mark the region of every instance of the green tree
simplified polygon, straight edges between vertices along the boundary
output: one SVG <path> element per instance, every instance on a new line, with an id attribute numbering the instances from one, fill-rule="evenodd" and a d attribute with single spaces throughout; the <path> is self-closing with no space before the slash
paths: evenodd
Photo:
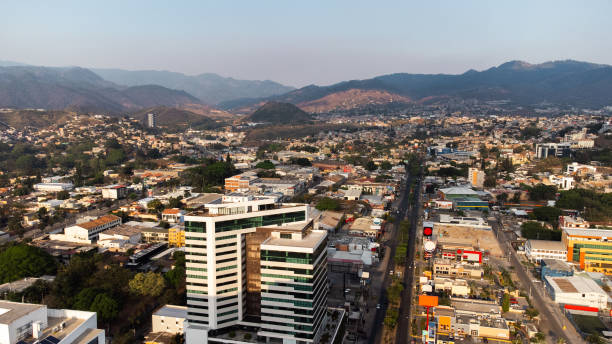
<path id="1" fill-rule="evenodd" d="M 540 223 L 531 221 L 526 221 L 521 226 L 521 235 L 527 239 L 546 240 L 561 241 L 561 231 L 557 230 L 550 230 L 543 227 Z"/>
<path id="2" fill-rule="evenodd" d="M 57 193 L 56 198 L 59 200 L 65 200 L 70 198 L 70 196 L 69 192 L 64 190 Z"/>
<path id="3" fill-rule="evenodd" d="M 532 215 L 536 220 L 541 221 L 546 221 L 552 225 L 556 228 L 558 224 L 558 219 L 562 212 L 559 208 L 545 206 L 545 207 L 534 208 Z"/>
<path id="4" fill-rule="evenodd" d="M 336 210 L 340 208 L 340 203 L 336 200 L 331 198 L 325 197 L 326 198 L 322 198 L 317 204 L 315 208 L 321 211 L 328 210 Z"/>
<path id="5" fill-rule="evenodd" d="M 255 167 L 256 168 L 269 170 L 271 169 L 275 169 L 275 167 L 273 163 L 269 160 L 265 160 L 263 161 L 258 163 Z"/>
<path id="6" fill-rule="evenodd" d="M 164 208 L 164 206 L 160 200 L 156 199 L 153 200 L 147 203 L 147 207 L 149 211 L 149 212 L 154 213 L 158 213 L 158 214 L 162 212 Z"/>
<path id="7" fill-rule="evenodd" d="M 72 307 L 76 309 L 87 311 L 91 310 L 91 306 L 97 295 L 99 295 L 100 291 L 93 288 L 83 288 L 76 296 Z"/>
<path id="8" fill-rule="evenodd" d="M 371 160 L 369 160 L 365 163 L 364 168 L 369 171 L 373 171 L 377 169 L 377 165 Z"/>
<path id="9" fill-rule="evenodd" d="M 502 311 L 504 312 L 508 312 L 510 308 L 510 299 L 509 294 L 505 293 L 503 297 L 502 304 Z"/>
<path id="10" fill-rule="evenodd" d="M 41 249 L 31 246 L 23 244 L 12 244 L 0 251 L 0 283 L 6 283 L 26 277 L 37 277 L 43 275 L 54 275 L 57 269 L 57 263 L 53 257 Z"/>
<path id="11" fill-rule="evenodd" d="M 125 152 L 121 149 L 110 149 L 107 154 L 105 161 L 107 165 L 112 166 L 118 165 L 124 161 L 126 160 L 126 156 Z"/>
<path id="12" fill-rule="evenodd" d="M 119 306 L 117 302 L 112 298 L 105 294 L 98 294 L 93 301 L 90 307 L 90 310 L 97 313 L 98 317 L 104 322 L 108 322 L 115 318 L 118 314 L 119 310 Z"/>
<path id="13" fill-rule="evenodd" d="M 596 333 L 591 333 L 586 339 L 588 343 L 593 344 L 602 344 L 606 342 Z"/>
<path id="14" fill-rule="evenodd" d="M 171 197 L 168 202 L 168 207 L 171 208 L 182 208 L 183 204 L 182 201 L 181 203 L 182 197 L 180 196 L 176 198 L 172 197 Z"/>
<path id="15" fill-rule="evenodd" d="M 540 183 L 532 187 L 528 187 L 527 189 L 529 192 L 529 197 L 532 201 L 549 200 L 554 199 L 556 195 L 557 191 L 557 187 L 550 185 L 545 185 Z"/>
<path id="16" fill-rule="evenodd" d="M 139 273 L 135 275 L 133 279 L 129 283 L 129 287 L 132 292 L 142 295 L 159 296 L 165 288 L 165 281 L 163 277 L 159 274 L 152 272 L 145 273 Z"/>
<path id="17" fill-rule="evenodd" d="M 491 188 L 495 187 L 497 184 L 497 180 L 495 175 L 487 175 L 485 178 L 483 185 L 484 187 Z"/>
<path id="18" fill-rule="evenodd" d="M 391 169 L 392 168 L 392 164 L 388 161 L 384 160 L 380 165 L 380 168 L 383 170 L 387 171 Z"/>
<path id="19" fill-rule="evenodd" d="M 293 164 L 301 166 L 312 166 L 312 164 L 309 159 L 305 158 L 298 158 L 292 157 L 290 160 L 291 164 Z"/>

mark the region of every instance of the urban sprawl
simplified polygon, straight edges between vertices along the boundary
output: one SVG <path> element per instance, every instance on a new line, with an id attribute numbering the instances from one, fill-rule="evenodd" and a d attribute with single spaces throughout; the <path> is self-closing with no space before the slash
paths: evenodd
<path id="1" fill-rule="evenodd" d="M 0 343 L 187 343 L 516 343 L 539 342 L 559 343 L 606 342 L 612 339 L 612 192 L 612 120 L 609 112 L 531 116 L 474 116 L 430 110 L 421 114 L 365 115 L 319 115 L 327 126 L 314 135 L 279 135 L 255 136 L 266 124 L 238 122 L 213 129 L 172 131 L 158 125 L 154 112 L 141 121 L 126 117 L 79 114 L 46 128 L 1 126 L 0 136 Z"/>

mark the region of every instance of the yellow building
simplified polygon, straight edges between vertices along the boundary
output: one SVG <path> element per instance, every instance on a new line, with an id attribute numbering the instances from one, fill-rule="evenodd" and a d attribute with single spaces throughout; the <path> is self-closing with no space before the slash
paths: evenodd
<path id="1" fill-rule="evenodd" d="M 579 264 L 580 268 L 589 272 L 600 272 L 608 275 L 612 275 L 612 241 L 608 241 L 612 233 L 612 231 L 606 230 L 575 228 L 563 228 L 562 242 L 567 248 L 567 261 Z"/>
<path id="2" fill-rule="evenodd" d="M 185 230 L 177 226 L 175 226 L 168 229 L 168 243 L 170 247 L 181 247 L 185 246 Z"/>

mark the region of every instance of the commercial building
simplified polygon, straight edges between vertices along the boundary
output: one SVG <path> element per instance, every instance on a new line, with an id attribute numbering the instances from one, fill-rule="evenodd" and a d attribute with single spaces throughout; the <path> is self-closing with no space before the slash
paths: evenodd
<path id="1" fill-rule="evenodd" d="M 142 228 L 141 233 L 142 231 L 142 241 L 145 243 L 169 243 L 169 229 L 166 229 L 158 227 L 148 227 L 146 228 Z"/>
<path id="2" fill-rule="evenodd" d="M 548 157 L 559 157 L 557 158 L 565 157 L 569 157 L 571 153 L 571 143 L 567 142 L 560 143 L 550 143 L 536 144 L 536 158 L 540 159 L 544 159 Z"/>
<path id="3" fill-rule="evenodd" d="M 142 234 L 140 229 L 132 226 L 120 225 L 100 233 L 97 242 L 98 246 L 104 247 L 112 249 L 119 249 L 127 245 L 136 245 L 140 243 L 142 238 Z"/>
<path id="4" fill-rule="evenodd" d="M 44 344 L 50 343 L 57 344 L 105 344 L 105 331 L 97 328 L 97 316 L 95 312 L 90 312 L 62 309 L 50 309 L 45 305 L 0 301 L 0 343 L 5 344 L 39 343 Z"/>
<path id="5" fill-rule="evenodd" d="M 525 251 L 526 257 L 530 260 L 534 262 L 539 262 L 543 259 L 552 259 L 564 261 L 567 259 L 567 249 L 563 242 L 559 241 L 539 240 L 535 240 L 531 239 L 526 241 L 525 247 Z"/>
<path id="6" fill-rule="evenodd" d="M 121 224 L 121 218 L 114 215 L 105 215 L 96 219 L 71 226 L 65 228 L 63 234 L 51 234 L 49 239 L 53 240 L 83 243 L 90 243 L 97 240 L 100 233 L 108 229 L 112 228 Z"/>
<path id="7" fill-rule="evenodd" d="M 449 259 L 436 258 L 434 261 L 434 276 L 448 276 L 464 278 L 480 278 L 483 276 L 484 272 L 482 268 L 479 264 L 470 264 L 466 262 L 456 262 Z"/>
<path id="8" fill-rule="evenodd" d="M 381 230 L 382 226 L 382 221 L 377 218 L 364 217 L 355 219 L 351 224 L 349 230 L 350 235 L 371 237 L 372 238 L 376 238 L 379 234 Z"/>
<path id="9" fill-rule="evenodd" d="M 567 261 L 574 263 L 579 265 L 581 269 L 590 272 L 600 272 L 608 275 L 612 275 L 612 242 L 607 239 L 611 237 L 612 232 L 608 230 L 591 229 L 581 228 L 566 228 L 563 229 L 562 238 L 562 243 L 567 249 Z"/>
<path id="10" fill-rule="evenodd" d="M 224 186 L 226 191 L 232 192 L 236 192 L 244 190 L 248 190 L 252 184 L 259 180 L 255 172 L 244 172 L 246 173 L 239 174 L 225 179 L 225 184 Z"/>
<path id="11" fill-rule="evenodd" d="M 468 171 L 468 180 L 470 183 L 472 187 L 481 188 L 483 187 L 484 183 L 485 175 L 484 171 L 474 168 L 469 168 Z"/>
<path id="12" fill-rule="evenodd" d="M 273 235 L 261 244 L 261 328 L 258 335 L 264 338 L 281 340 L 285 343 L 318 343 L 323 327 L 326 323 L 327 281 L 326 252 L 327 246 L 326 241 L 327 231 L 293 232 L 281 232 L 273 232 Z"/>
<path id="13" fill-rule="evenodd" d="M 127 186 L 123 185 L 110 185 L 102 188 L 102 197 L 105 199 L 115 199 L 113 200 L 122 199 L 126 197 L 127 197 L 128 191 L 128 190 Z"/>
<path id="14" fill-rule="evenodd" d="M 548 276 L 553 277 L 564 277 L 573 275 L 573 270 L 570 265 L 563 261 L 554 259 L 543 259 L 540 261 L 541 267 L 541 278 L 543 279 Z"/>
<path id="15" fill-rule="evenodd" d="M 33 188 L 37 191 L 48 192 L 52 192 L 69 191 L 73 189 L 74 187 L 72 183 L 63 183 L 56 182 L 52 183 L 42 183 L 34 184 Z"/>
<path id="16" fill-rule="evenodd" d="M 320 284 L 326 285 L 327 274 L 326 269 L 326 231 L 312 230 L 312 222 L 308 221 L 308 206 L 301 204 L 280 204 L 275 197 L 234 196 L 224 197 L 221 202 L 207 204 L 201 209 L 185 215 L 186 245 L 187 301 L 188 306 L 186 336 L 187 343 L 205 343 L 209 336 L 236 325 L 259 327 L 258 335 L 266 342 L 274 338 L 288 342 L 312 343 L 317 341 L 322 325 L 321 310 L 325 305 L 326 290 Z M 258 286 L 260 290 L 260 304 L 256 303 Z M 260 309 L 260 319 L 256 318 Z"/>
<path id="17" fill-rule="evenodd" d="M 434 286 L 436 292 L 443 291 L 449 292 L 450 295 L 455 296 L 467 296 L 470 292 L 470 288 L 466 280 L 458 279 L 454 279 L 442 277 L 436 277 L 433 282 Z"/>
<path id="18" fill-rule="evenodd" d="M 298 180 L 294 179 L 265 178 L 264 178 L 259 178 L 259 179 L 251 183 L 251 187 L 257 188 L 260 193 L 279 193 L 285 196 L 291 197 L 301 192 L 305 187 L 304 183 Z"/>
<path id="19" fill-rule="evenodd" d="M 454 343 L 454 340 L 464 338 L 469 336 L 473 338 L 482 338 L 487 340 L 507 342 L 510 338 L 510 329 L 507 323 L 501 316 L 501 311 L 499 306 L 494 302 L 490 302 L 478 300 L 468 300 L 452 299 L 452 306 L 436 306 L 434 312 L 435 316 L 434 321 L 430 323 L 430 330 L 433 329 L 428 336 L 429 342 L 440 343 Z"/>
<path id="20" fill-rule="evenodd" d="M 179 226 L 173 226 L 168 229 L 168 245 L 171 247 L 184 247 L 185 245 L 185 229 Z"/>
<path id="21" fill-rule="evenodd" d="M 591 307 L 601 310 L 607 309 L 607 305 L 608 295 L 596 282 L 591 279 L 579 276 L 557 277 L 547 276 L 544 280 L 548 292 L 554 302 L 564 305 L 569 305 Z"/>
<path id="22" fill-rule="evenodd" d="M 559 226 L 561 229 L 570 228 L 577 228 L 588 229 L 590 226 L 589 222 L 580 217 L 564 216 L 559 216 Z"/>

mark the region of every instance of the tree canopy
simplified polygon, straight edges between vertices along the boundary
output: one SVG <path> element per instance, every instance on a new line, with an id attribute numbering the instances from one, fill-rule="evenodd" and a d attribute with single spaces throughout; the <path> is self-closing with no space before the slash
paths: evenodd
<path id="1" fill-rule="evenodd" d="M 322 198 L 317 204 L 315 208 L 321 211 L 328 210 L 336 210 L 340 208 L 340 203 L 336 200 L 331 198 L 325 197 L 326 198 Z"/>
<path id="2" fill-rule="evenodd" d="M 527 239 L 546 240 L 561 241 L 561 231 L 557 230 L 552 230 L 545 228 L 538 222 L 531 221 L 527 221 L 521 225 L 521 235 Z"/>
<path id="3" fill-rule="evenodd" d="M 275 169 L 275 167 L 273 163 L 269 160 L 265 160 L 261 162 L 260 162 L 257 164 L 256 164 L 255 168 L 266 169 L 266 170 Z"/>
<path id="4" fill-rule="evenodd" d="M 132 280 L 130 280 L 129 285 L 131 291 L 140 295 L 159 296 L 165 287 L 165 281 L 163 277 L 159 274 L 152 272 L 145 273 L 140 273 L 136 274 Z"/>
<path id="5" fill-rule="evenodd" d="M 529 198 L 533 201 L 550 200 L 555 199 L 557 191 L 556 187 L 552 185 L 545 185 L 540 183 L 532 187 L 528 186 L 526 188 L 529 193 Z"/>
<path id="6" fill-rule="evenodd" d="M 31 246 L 23 244 L 6 246 L 0 253 L 0 283 L 4 283 L 14 281 L 26 277 L 36 277 L 47 274 L 54 275 L 57 269 L 56 259 L 41 249 Z"/>

